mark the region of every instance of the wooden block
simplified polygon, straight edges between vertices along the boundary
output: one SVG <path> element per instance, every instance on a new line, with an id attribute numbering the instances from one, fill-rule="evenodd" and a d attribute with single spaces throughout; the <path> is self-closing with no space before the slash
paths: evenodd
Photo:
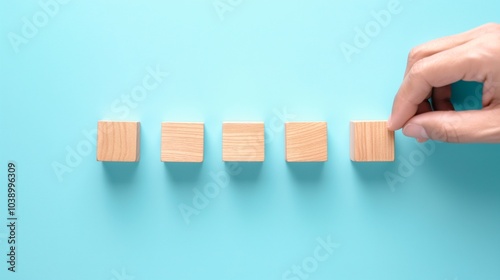
<path id="1" fill-rule="evenodd" d="M 387 129 L 387 121 L 351 121 L 350 126 L 350 156 L 352 161 L 361 162 L 377 162 L 394 161 L 395 155 L 395 143 L 394 132 Z"/>
<path id="2" fill-rule="evenodd" d="M 100 161 L 125 162 L 135 162 L 139 161 L 140 153 L 140 122 L 125 122 L 103 121 L 98 121 L 97 148 L 97 160 Z"/>
<path id="3" fill-rule="evenodd" d="M 161 162 L 194 162 L 199 163 L 204 161 L 204 123 L 190 123 L 168 122 L 162 123 L 161 140 Z"/>
<path id="4" fill-rule="evenodd" d="M 223 161 L 230 162 L 263 162 L 265 158 L 265 136 L 264 123 L 223 123 Z"/>
<path id="5" fill-rule="evenodd" d="M 327 147 L 327 122 L 290 122 L 285 124 L 285 128 L 286 162 L 324 162 L 328 160 Z"/>

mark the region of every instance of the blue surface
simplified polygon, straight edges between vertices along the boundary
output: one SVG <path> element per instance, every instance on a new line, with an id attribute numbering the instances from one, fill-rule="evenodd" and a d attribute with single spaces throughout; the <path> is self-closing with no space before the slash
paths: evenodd
<path id="1" fill-rule="evenodd" d="M 45 23 L 38 1 L 0 1 L 0 82 L 1 86 L 0 117 L 1 176 L 7 176 L 7 162 L 14 160 L 18 166 L 18 192 L 17 273 L 7 272 L 6 180 L 0 193 L 0 279 L 286 279 L 416 279 L 500 279 L 500 174 L 499 169 L 500 148 L 496 145 L 450 145 L 434 143 L 423 146 L 397 133 L 397 159 L 394 163 L 354 164 L 349 159 L 349 119 L 387 119 L 405 67 L 407 53 L 413 46 L 441 36 L 457 33 L 500 18 L 498 1 L 403 1 L 380 30 L 372 26 L 373 39 L 348 58 L 342 53 L 341 44 L 354 44 L 355 29 L 372 25 L 373 14 L 392 5 L 389 1 L 211 1 L 75 1 L 59 5 L 44 27 L 26 31 L 29 38 L 17 46 L 10 31 L 22 36 L 23 17 Z M 141 121 L 141 161 L 136 164 L 96 163 L 93 130 L 100 119 Z M 323 164 L 288 164 L 284 161 L 283 110 L 290 121 L 327 120 L 329 132 L 329 161 Z M 169 165 L 159 162 L 161 121 L 202 121 L 206 123 L 205 163 L 197 165 Z M 266 161 L 262 164 L 227 165 L 221 161 L 221 125 L 222 121 L 265 121 L 267 130 Z M 193 207 L 194 194 L 218 183 L 224 186 L 186 221 L 178 208 L 183 205 Z M 480 106 L 474 93 L 479 85 L 463 84 L 454 87 L 463 94 L 454 101 L 461 110 Z M 145 94 L 137 88 L 155 67 L 170 74 Z M 68 172 L 58 175 L 53 166 L 66 166 Z M 133 93 L 136 101 L 123 101 Z"/>

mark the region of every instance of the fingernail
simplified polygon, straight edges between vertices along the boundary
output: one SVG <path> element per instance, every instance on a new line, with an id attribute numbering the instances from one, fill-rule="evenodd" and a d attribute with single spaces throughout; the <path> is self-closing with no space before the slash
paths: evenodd
<path id="1" fill-rule="evenodd" d="M 389 117 L 387 121 L 387 128 L 391 128 L 392 126 L 392 115 L 390 116 Z"/>
<path id="2" fill-rule="evenodd" d="M 423 143 L 429 140 L 425 138 L 417 138 L 417 142 L 422 143 Z"/>
<path id="3" fill-rule="evenodd" d="M 429 138 L 427 133 L 423 127 L 419 125 L 413 124 L 409 124 L 405 126 L 403 130 L 403 134 L 409 137 L 411 137 L 419 139 L 427 139 Z"/>

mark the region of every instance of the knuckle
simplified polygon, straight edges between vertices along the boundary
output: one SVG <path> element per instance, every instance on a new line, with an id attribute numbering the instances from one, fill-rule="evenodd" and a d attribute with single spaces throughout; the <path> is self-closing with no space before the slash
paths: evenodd
<path id="1" fill-rule="evenodd" d="M 420 78 L 425 70 L 425 62 L 424 60 L 420 60 L 416 62 L 415 62 L 410 70 L 408 74 L 411 79 L 416 79 Z"/>
<path id="2" fill-rule="evenodd" d="M 465 57 L 466 61 L 468 61 L 469 65 L 482 65 L 482 61 L 484 61 L 484 59 L 490 55 L 488 55 L 489 51 L 485 48 L 477 48 L 476 51 L 472 51 L 467 53 Z"/>
<path id="3" fill-rule="evenodd" d="M 478 65 L 482 67 L 490 64 L 490 62 L 499 60 L 498 55 L 500 51 L 499 44 L 500 46 L 500 32 L 496 33 L 490 33 L 486 34 L 479 39 L 473 42 L 474 50 L 469 52 L 468 51 L 464 58 L 474 65 Z"/>
<path id="4" fill-rule="evenodd" d="M 408 55 L 408 64 L 413 64 L 417 62 L 422 55 L 422 48 L 420 47 L 415 47 L 411 49 Z"/>
<path id="5" fill-rule="evenodd" d="M 458 135 L 456 126 L 451 123 L 445 123 L 443 124 L 444 136 L 444 141 L 446 142 L 461 143 L 459 135 Z"/>

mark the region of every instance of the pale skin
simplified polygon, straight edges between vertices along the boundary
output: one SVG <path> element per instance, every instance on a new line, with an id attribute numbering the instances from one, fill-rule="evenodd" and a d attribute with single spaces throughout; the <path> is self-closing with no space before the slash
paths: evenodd
<path id="1" fill-rule="evenodd" d="M 395 98 L 391 115 L 388 122 L 388 128 L 394 131 L 402 128 L 404 135 L 415 138 L 420 142 L 431 139 L 445 142 L 464 143 L 500 143 L 500 24 L 490 23 L 460 34 L 442 38 L 426 43 L 413 49 L 408 58 L 404 79 Z M 451 102 L 451 84 L 460 81 L 472 81 L 484 83 L 482 103 L 484 107 L 480 110 L 455 111 Z"/>

